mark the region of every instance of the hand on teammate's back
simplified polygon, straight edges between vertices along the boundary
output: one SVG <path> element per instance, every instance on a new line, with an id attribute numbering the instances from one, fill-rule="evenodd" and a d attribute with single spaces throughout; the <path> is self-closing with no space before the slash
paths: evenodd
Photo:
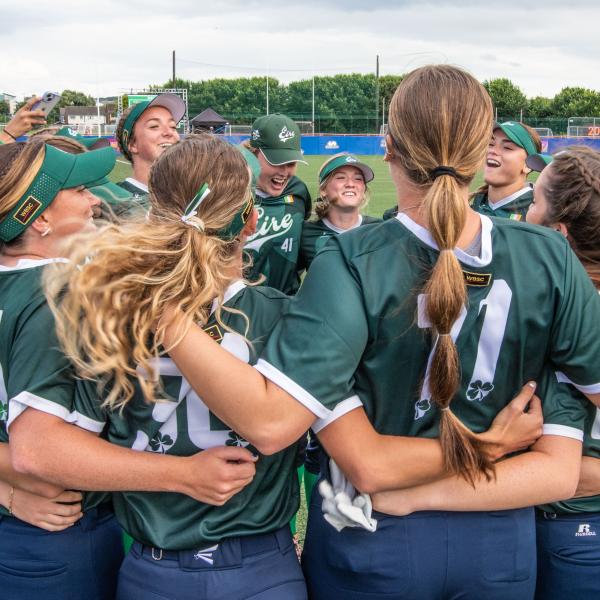
<path id="1" fill-rule="evenodd" d="M 12 500 L 12 514 L 19 519 L 33 525 L 52 532 L 61 531 L 71 526 L 81 518 L 83 514 L 81 510 L 82 493 L 73 491 L 63 491 L 52 498 L 48 498 L 15 487 Z"/>
<path id="2" fill-rule="evenodd" d="M 225 504 L 230 498 L 239 492 L 253 480 L 256 471 L 255 464 L 258 458 L 245 448 L 234 446 L 220 446 L 208 449 L 187 458 L 192 464 L 189 471 L 191 479 L 188 483 L 190 489 L 188 495 L 199 501 L 218 506 Z"/>
<path id="3" fill-rule="evenodd" d="M 542 434 L 543 418 L 541 402 L 540 398 L 535 395 L 535 384 L 531 382 L 524 385 L 520 393 L 503 409 L 498 414 L 487 431 L 478 437 L 490 442 L 491 450 L 495 459 L 499 459 L 506 455 L 528 448 L 535 443 Z"/>

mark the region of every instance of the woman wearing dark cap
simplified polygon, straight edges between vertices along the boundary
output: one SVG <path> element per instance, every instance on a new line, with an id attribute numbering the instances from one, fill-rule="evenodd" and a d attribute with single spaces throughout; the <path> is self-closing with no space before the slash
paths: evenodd
<path id="1" fill-rule="evenodd" d="M 303 223 L 311 213 L 311 199 L 306 185 L 295 175 L 298 162 L 304 162 L 301 148 L 300 131 L 295 122 L 285 115 L 274 114 L 261 117 L 253 123 L 251 138 L 243 145 L 257 157 L 261 169 L 256 186 L 258 206 L 258 220 L 256 232 L 247 239 L 244 250 L 253 262 L 245 276 L 250 280 L 256 280 L 264 274 L 264 284 L 288 294 L 295 294 L 300 284 L 298 261 Z"/>

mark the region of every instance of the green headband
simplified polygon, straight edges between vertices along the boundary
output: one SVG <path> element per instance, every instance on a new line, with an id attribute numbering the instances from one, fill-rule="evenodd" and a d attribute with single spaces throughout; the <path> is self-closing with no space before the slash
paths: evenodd
<path id="1" fill-rule="evenodd" d="M 113 169 L 115 162 L 115 152 L 109 147 L 78 154 L 69 154 L 45 143 L 45 157 L 39 170 L 31 184 L 12 210 L 8 213 L 0 223 L 0 239 L 6 242 L 13 240 L 29 227 L 34 220 L 49 206 L 61 190 L 91 184 L 106 176 Z"/>
<path id="2" fill-rule="evenodd" d="M 534 142 L 531 137 L 530 133 L 518 122 L 509 121 L 504 123 L 496 123 L 494 129 L 501 129 L 513 143 L 525 150 L 528 156 L 538 153 Z"/>
<path id="3" fill-rule="evenodd" d="M 254 205 L 254 199 L 251 194 L 244 205 L 239 209 L 230 223 L 223 228 L 215 232 L 216 236 L 225 241 L 230 241 L 236 238 L 245 226 L 252 212 Z M 191 201 L 187 206 L 181 219 L 186 224 L 194 227 L 200 231 L 204 232 L 204 225 L 201 219 L 197 216 L 198 210 L 201 204 L 211 191 L 208 184 L 204 183 Z"/>
<path id="4" fill-rule="evenodd" d="M 135 104 L 125 120 L 122 133 L 119 141 L 120 141 L 122 148 L 125 152 L 129 152 L 129 142 L 136 122 L 144 111 L 149 107 L 151 101 L 143 101 Z"/>

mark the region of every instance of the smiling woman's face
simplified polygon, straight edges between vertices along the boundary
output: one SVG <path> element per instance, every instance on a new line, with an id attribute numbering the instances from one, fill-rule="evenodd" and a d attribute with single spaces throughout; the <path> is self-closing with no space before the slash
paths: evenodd
<path id="1" fill-rule="evenodd" d="M 322 194 L 332 204 L 340 208 L 344 208 L 355 209 L 360 207 L 364 202 L 366 187 L 363 174 L 358 168 L 351 166 L 342 166 L 334 171 L 327 179 L 325 186 L 322 189 Z"/>
<path id="2" fill-rule="evenodd" d="M 143 112 L 135 124 L 133 140 L 129 143 L 129 150 L 135 160 L 140 160 L 152 164 L 157 157 L 167 148 L 179 141 L 179 136 L 176 129 L 176 124 L 171 114 L 166 108 L 159 106 L 153 106 Z"/>
<path id="3" fill-rule="evenodd" d="M 511 141 L 501 129 L 494 129 L 489 146 L 484 169 L 484 178 L 486 183 L 492 186 L 499 187 L 512 184 L 520 178 L 526 176 L 529 171 L 525 163 L 527 156 L 526 151 Z"/>

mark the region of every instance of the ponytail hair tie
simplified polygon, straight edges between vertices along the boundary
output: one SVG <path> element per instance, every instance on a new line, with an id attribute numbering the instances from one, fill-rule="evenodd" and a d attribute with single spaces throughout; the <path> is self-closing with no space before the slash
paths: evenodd
<path id="1" fill-rule="evenodd" d="M 458 175 L 456 171 L 453 167 L 441 165 L 429 171 L 430 180 L 433 181 L 439 177 L 444 175 L 448 175 L 457 179 Z"/>

